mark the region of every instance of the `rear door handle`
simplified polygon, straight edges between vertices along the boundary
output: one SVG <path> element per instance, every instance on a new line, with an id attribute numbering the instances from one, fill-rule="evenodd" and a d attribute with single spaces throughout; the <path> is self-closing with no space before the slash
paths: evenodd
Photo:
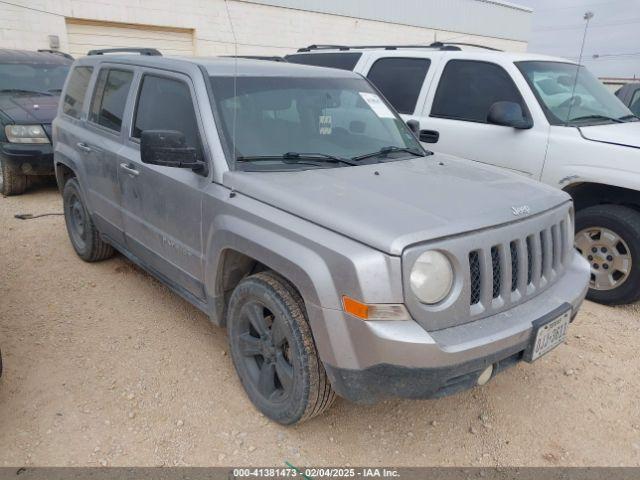
<path id="1" fill-rule="evenodd" d="M 123 164 L 120 164 L 120 168 L 126 172 L 127 172 L 127 174 L 134 176 L 138 176 L 140 172 L 134 168 L 125 163 L 121 163 Z"/>
<path id="2" fill-rule="evenodd" d="M 439 132 L 434 130 L 420 130 L 419 137 L 421 142 L 430 143 L 437 143 L 439 139 Z"/>
<path id="3" fill-rule="evenodd" d="M 77 148 L 84 152 L 89 153 L 93 151 L 91 147 L 85 143 L 81 142 L 78 142 L 77 144 Z"/>

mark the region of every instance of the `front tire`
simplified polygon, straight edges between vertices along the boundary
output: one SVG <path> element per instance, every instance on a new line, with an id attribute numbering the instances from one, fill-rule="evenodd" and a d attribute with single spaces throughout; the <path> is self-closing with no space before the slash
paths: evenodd
<path id="1" fill-rule="evenodd" d="M 322 413 L 329 408 L 336 398 L 318 354 L 307 319 L 303 300 L 290 283 L 272 272 L 262 272 L 246 278 L 235 288 L 229 303 L 227 321 L 232 359 L 245 391 L 256 408 L 269 418 L 281 424 L 288 425 L 307 420 Z"/>
<path id="2" fill-rule="evenodd" d="M 69 237 L 73 247 L 79 257 L 88 262 L 94 262 L 103 260 L 109 258 L 114 255 L 114 249 L 110 245 L 103 241 L 93 222 L 82 197 L 77 179 L 73 178 L 66 182 L 63 191 L 63 202 L 65 221 Z"/>
<path id="3" fill-rule="evenodd" d="M 591 266 L 590 288 L 586 298 L 604 304 L 627 304 L 640 300 L 640 212 L 628 207 L 619 205 L 596 205 L 576 212 L 576 235 L 575 244 L 577 249 L 589 262 Z"/>
<path id="4" fill-rule="evenodd" d="M 9 163 L 6 159 L 0 157 L 0 193 L 5 196 L 21 195 L 27 189 L 27 176 L 22 173 L 19 168 L 14 165 Z"/>

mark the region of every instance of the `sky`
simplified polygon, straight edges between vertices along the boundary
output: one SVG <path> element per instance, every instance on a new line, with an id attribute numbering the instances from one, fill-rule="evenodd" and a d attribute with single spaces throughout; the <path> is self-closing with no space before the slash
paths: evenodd
<path id="1" fill-rule="evenodd" d="M 586 11 L 594 12 L 594 16 L 589 23 L 584 49 L 583 64 L 598 77 L 619 77 L 640 78 L 640 0 L 511 0 L 512 3 L 533 8 L 532 30 L 530 36 L 528 51 L 532 53 L 538 53 L 578 60 L 585 24 L 583 17 Z"/>

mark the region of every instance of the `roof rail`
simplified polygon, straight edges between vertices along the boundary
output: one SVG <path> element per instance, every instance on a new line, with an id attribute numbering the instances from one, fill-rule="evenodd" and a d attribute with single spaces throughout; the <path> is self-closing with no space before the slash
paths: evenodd
<path id="1" fill-rule="evenodd" d="M 422 49 L 426 48 L 435 49 L 446 51 L 459 51 L 461 46 L 466 46 L 480 48 L 495 51 L 502 51 L 498 49 L 478 44 L 456 42 L 434 42 L 427 45 L 363 45 L 357 46 L 335 45 L 312 45 L 298 49 L 298 52 L 308 52 L 320 50 L 338 50 L 345 51 L 355 49 L 383 49 L 387 50 L 408 49 Z"/>
<path id="2" fill-rule="evenodd" d="M 224 57 L 231 58 L 249 59 L 256 60 L 262 60 L 280 62 L 288 62 L 283 57 L 275 56 L 250 55 L 228 55 Z"/>
<path id="3" fill-rule="evenodd" d="M 162 56 L 161 52 L 154 48 L 112 48 L 108 49 L 100 49 L 90 50 L 87 54 L 88 56 L 109 54 L 112 53 L 137 53 L 144 56 Z"/>
<path id="4" fill-rule="evenodd" d="M 344 51 L 362 49 L 378 49 L 391 50 L 415 48 L 415 49 L 436 48 L 443 50 L 462 50 L 458 47 L 443 45 L 435 45 L 431 44 L 429 45 L 361 45 L 357 46 L 335 45 L 310 45 L 310 46 L 298 49 L 298 52 L 308 52 L 318 50 L 339 50 Z"/>
<path id="5" fill-rule="evenodd" d="M 434 42 L 430 45 L 435 48 L 441 48 L 449 46 L 463 46 L 474 47 L 494 51 L 502 52 L 503 50 L 483 45 L 470 43 L 458 42 Z"/>
<path id="6" fill-rule="evenodd" d="M 37 52 L 42 53 L 47 53 L 59 55 L 71 60 L 75 60 L 73 56 L 67 53 L 55 50 L 47 49 L 38 49 Z"/>

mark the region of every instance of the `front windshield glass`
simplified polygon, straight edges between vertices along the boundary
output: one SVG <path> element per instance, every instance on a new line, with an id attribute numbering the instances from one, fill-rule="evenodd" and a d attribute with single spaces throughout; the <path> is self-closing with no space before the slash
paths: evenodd
<path id="1" fill-rule="evenodd" d="M 258 77 L 239 76 L 234 86 L 234 77 L 211 77 L 214 101 L 229 150 L 237 169 L 271 169 L 330 168 L 351 166 L 355 164 L 397 160 L 408 156 L 425 154 L 418 142 L 404 123 L 378 95 L 365 80 L 344 78 Z M 386 152 L 376 155 L 383 148 Z"/>
<path id="2" fill-rule="evenodd" d="M 0 91 L 17 92 L 22 91 L 27 92 L 50 94 L 55 94 L 60 93 L 69 70 L 69 65 L 59 64 L 22 64 L 0 64 Z"/>
<path id="3" fill-rule="evenodd" d="M 595 77 L 583 66 L 579 67 L 575 64 L 544 61 L 515 62 L 534 92 L 544 111 L 550 123 L 554 125 L 563 125 L 582 126 L 633 120 L 631 111 Z"/>

